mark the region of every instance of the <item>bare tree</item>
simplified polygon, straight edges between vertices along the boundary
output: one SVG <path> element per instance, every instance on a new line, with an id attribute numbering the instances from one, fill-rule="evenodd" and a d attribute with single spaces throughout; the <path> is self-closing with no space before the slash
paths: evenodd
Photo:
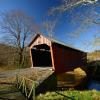
<path id="1" fill-rule="evenodd" d="M 20 11 L 11 11 L 9 12 L 3 13 L 3 21 L 1 25 L 1 30 L 2 28 L 3 33 L 6 33 L 3 35 L 7 35 L 6 36 L 10 41 L 9 43 L 16 47 L 17 47 L 17 51 L 19 58 L 19 66 L 21 66 L 23 64 L 24 52 L 27 42 L 27 40 L 28 42 L 30 37 L 37 29 L 37 27 L 32 17 L 27 16 L 26 14 Z"/>
<path id="2" fill-rule="evenodd" d="M 50 20 L 46 20 L 43 22 L 43 26 L 48 34 L 48 35 L 50 38 L 51 40 L 54 34 L 54 30 L 56 26 L 57 22 L 57 20 L 52 20 L 54 21 Z"/>

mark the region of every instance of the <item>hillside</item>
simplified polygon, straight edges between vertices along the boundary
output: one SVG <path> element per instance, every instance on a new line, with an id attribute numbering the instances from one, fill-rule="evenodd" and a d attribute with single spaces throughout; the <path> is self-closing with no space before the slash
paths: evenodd
<path id="1" fill-rule="evenodd" d="M 3 67 L 17 67 L 18 65 L 18 57 L 17 48 L 15 47 L 4 44 L 0 44 L 0 68 Z M 24 53 L 26 54 L 24 54 L 25 66 L 24 65 L 22 66 L 25 67 L 27 66 L 28 68 L 29 66 L 28 67 L 29 62 L 29 51 L 25 51 Z"/>
<path id="2" fill-rule="evenodd" d="M 14 56 L 15 48 L 14 48 L 11 46 L 6 45 L 4 44 L 0 44 L 0 66 L 8 66 L 12 65 L 14 61 L 12 60 L 14 60 L 16 56 Z"/>
<path id="3" fill-rule="evenodd" d="M 93 61 L 100 60 L 100 50 L 98 50 L 87 54 L 87 57 L 89 61 Z"/>

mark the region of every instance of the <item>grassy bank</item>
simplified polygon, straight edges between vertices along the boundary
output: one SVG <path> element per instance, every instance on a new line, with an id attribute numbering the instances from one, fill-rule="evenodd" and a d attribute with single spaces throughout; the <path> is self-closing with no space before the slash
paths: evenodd
<path id="1" fill-rule="evenodd" d="M 100 92 L 95 90 L 87 91 L 77 91 L 73 90 L 75 91 L 61 91 L 51 92 L 47 92 L 44 94 L 39 94 L 36 98 L 36 100 L 100 100 Z"/>

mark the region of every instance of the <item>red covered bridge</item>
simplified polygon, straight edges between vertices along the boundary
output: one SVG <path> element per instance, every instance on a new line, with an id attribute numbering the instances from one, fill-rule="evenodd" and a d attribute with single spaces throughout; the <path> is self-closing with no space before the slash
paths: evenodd
<path id="1" fill-rule="evenodd" d="M 36 34 L 30 44 L 29 43 L 30 52 L 32 67 L 51 67 L 55 72 L 57 74 L 72 70 L 77 67 L 84 67 L 84 66 L 86 63 L 87 59 L 87 55 L 86 53 L 82 51 L 66 45 L 54 39 L 52 39 L 46 36 L 40 34 Z"/>

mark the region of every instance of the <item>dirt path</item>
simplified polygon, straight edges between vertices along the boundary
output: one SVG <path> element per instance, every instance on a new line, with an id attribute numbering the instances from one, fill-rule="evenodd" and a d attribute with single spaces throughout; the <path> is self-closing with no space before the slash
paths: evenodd
<path id="1" fill-rule="evenodd" d="M 35 67 L 37 68 L 29 68 L 21 69 L 11 70 L 3 72 L 0 72 L 0 78 L 7 78 L 14 77 L 18 74 L 20 73 L 22 75 L 27 75 L 25 74 L 30 75 L 37 72 L 35 71 L 39 71 L 38 72 L 42 70 L 44 70 L 49 68 L 51 67 L 45 67 L 47 68 L 43 67 L 45 68 L 39 67 Z"/>
<path id="2" fill-rule="evenodd" d="M 32 68 L 27 68 L 25 69 L 21 69 L 11 70 L 3 72 L 0 73 L 0 78 L 6 78 L 15 77 L 17 75 L 15 74 L 22 73 L 20 74 L 30 73 L 31 69 Z"/>

